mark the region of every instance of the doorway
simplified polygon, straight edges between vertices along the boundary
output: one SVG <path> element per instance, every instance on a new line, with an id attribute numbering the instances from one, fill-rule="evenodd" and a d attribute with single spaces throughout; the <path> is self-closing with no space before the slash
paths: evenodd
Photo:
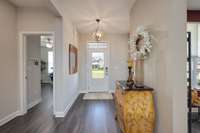
<path id="1" fill-rule="evenodd" d="M 200 131 L 200 24 L 198 23 L 188 23 L 187 26 L 187 40 L 188 44 L 187 53 L 187 77 L 188 95 L 188 133 L 199 133 Z"/>
<path id="2" fill-rule="evenodd" d="M 27 113 L 27 111 L 32 110 L 32 108 L 36 107 L 43 108 L 47 112 L 54 112 L 54 96 L 55 86 L 54 82 L 55 82 L 54 78 L 55 73 L 54 66 L 54 54 L 55 56 L 54 47 L 54 33 L 45 32 L 43 33 L 37 33 L 33 32 L 35 33 L 21 33 L 20 36 L 20 47 L 19 51 L 20 55 L 20 77 L 21 99 L 21 111 L 22 115 Z"/>
<path id="3" fill-rule="evenodd" d="M 91 42 L 93 43 L 88 43 L 87 51 L 88 57 L 88 71 L 87 69 L 88 75 L 88 91 L 91 92 L 107 92 L 109 89 L 109 48 L 108 43 L 102 42 Z"/>

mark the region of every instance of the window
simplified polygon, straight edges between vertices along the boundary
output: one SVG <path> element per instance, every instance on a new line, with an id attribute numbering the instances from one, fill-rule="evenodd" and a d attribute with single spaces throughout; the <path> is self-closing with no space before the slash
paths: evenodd
<path id="1" fill-rule="evenodd" d="M 92 55 L 92 78 L 95 79 L 103 79 L 104 77 L 104 53 L 102 52 L 93 52 Z"/>
<path id="2" fill-rule="evenodd" d="M 191 32 L 191 85 L 194 90 L 194 88 L 196 89 L 200 89 L 200 24 L 196 23 L 189 23 L 187 26 L 187 31 L 190 32 Z"/>
<path id="3" fill-rule="evenodd" d="M 53 73 L 53 68 L 54 64 L 53 59 L 53 51 L 49 51 L 48 54 L 48 71 L 49 75 L 51 73 Z"/>

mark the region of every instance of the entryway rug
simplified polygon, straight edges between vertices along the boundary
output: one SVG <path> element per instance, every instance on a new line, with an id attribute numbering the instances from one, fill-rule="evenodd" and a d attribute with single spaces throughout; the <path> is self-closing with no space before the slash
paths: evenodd
<path id="1" fill-rule="evenodd" d="M 113 99 L 113 95 L 110 93 L 86 93 L 85 95 L 84 93 L 83 100 L 112 100 Z"/>

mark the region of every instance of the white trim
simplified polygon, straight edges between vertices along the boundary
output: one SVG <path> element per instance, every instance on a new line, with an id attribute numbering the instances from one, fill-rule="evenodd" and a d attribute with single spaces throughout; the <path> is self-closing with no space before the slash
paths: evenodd
<path id="1" fill-rule="evenodd" d="M 55 112 L 54 114 L 56 118 L 62 118 L 66 116 L 72 106 L 75 102 L 79 95 L 79 93 L 77 93 L 76 96 L 75 95 L 69 104 L 68 104 L 64 111 L 59 112 Z"/>
<path id="2" fill-rule="evenodd" d="M 42 100 L 41 98 L 39 99 L 38 99 L 29 104 L 28 103 L 27 110 L 28 110 L 32 108 L 43 101 Z"/>
<path id="3" fill-rule="evenodd" d="M 80 90 L 79 93 L 83 94 L 84 93 L 88 93 L 88 90 Z"/>
<path id="4" fill-rule="evenodd" d="M 110 90 L 107 92 L 111 93 L 115 93 L 115 90 Z"/>
<path id="5" fill-rule="evenodd" d="M 96 90 L 98 91 L 93 91 L 96 92 L 103 92 L 114 93 L 115 91 L 116 90 L 112 90 L 100 91 Z M 81 90 L 79 91 L 81 95 L 82 94 L 90 93 L 90 91 L 86 90 Z M 92 92 L 92 91 L 91 90 L 91 92 Z"/>
<path id="6" fill-rule="evenodd" d="M 21 114 L 20 111 L 15 111 L 17 112 L 12 113 L 9 115 L 0 120 L 0 126 L 1 126 L 7 123 L 18 116 L 22 115 Z"/>
<path id="7" fill-rule="evenodd" d="M 54 40 L 53 52 L 54 56 L 54 65 L 53 88 L 53 112 L 55 112 L 55 90 L 56 86 L 55 82 L 56 82 L 55 76 L 56 66 L 55 62 L 55 58 L 56 52 L 55 54 L 56 45 L 55 36 L 55 32 L 45 31 L 37 31 L 39 32 L 31 31 L 26 31 L 24 32 L 19 32 L 18 52 L 19 72 L 19 79 L 20 97 L 20 109 L 21 115 L 23 115 L 27 113 L 27 104 L 26 81 L 26 62 L 26 49 L 25 36 L 28 35 L 35 35 L 40 34 L 38 35 L 48 34 L 52 35 Z"/>
<path id="8" fill-rule="evenodd" d="M 96 93 L 101 92 L 108 92 L 109 94 L 109 90 L 97 90 L 93 89 L 93 90 L 88 91 L 88 93 L 93 93 L 98 92 Z"/>

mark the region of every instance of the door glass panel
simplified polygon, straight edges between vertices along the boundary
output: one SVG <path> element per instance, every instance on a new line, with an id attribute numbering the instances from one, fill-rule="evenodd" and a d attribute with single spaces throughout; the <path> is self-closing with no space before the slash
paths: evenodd
<path id="1" fill-rule="evenodd" d="M 92 78 L 95 79 L 103 79 L 105 75 L 104 72 L 105 74 L 104 69 L 104 53 L 102 52 L 93 52 L 92 55 Z"/>

